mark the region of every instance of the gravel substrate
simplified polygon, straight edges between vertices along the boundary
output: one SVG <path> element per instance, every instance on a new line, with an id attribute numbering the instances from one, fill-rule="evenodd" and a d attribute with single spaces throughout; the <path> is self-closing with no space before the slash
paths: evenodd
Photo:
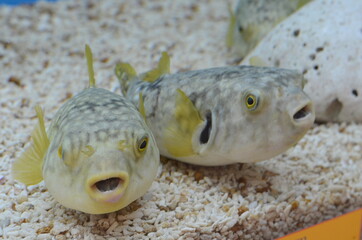
<path id="1" fill-rule="evenodd" d="M 55 202 L 43 184 L 27 187 L 13 180 L 9 174 L 12 161 L 29 145 L 30 134 L 36 122 L 34 106 L 39 103 L 45 110 L 47 126 L 58 108 L 70 97 L 85 88 L 88 84 L 85 59 L 83 53 L 85 42 L 91 46 L 95 60 L 95 72 L 98 86 L 120 92 L 112 69 L 117 61 L 130 61 L 140 73 L 156 65 L 162 51 L 169 51 L 172 60 L 171 68 L 173 72 L 232 64 L 236 59 L 225 50 L 224 39 L 228 22 L 227 1 L 188 0 L 168 1 L 119 1 L 115 0 L 93 1 L 70 0 L 53 3 L 41 2 L 33 6 L 0 7 L 0 182 L 0 238 L 9 239 L 217 239 L 273 239 L 352 210 L 362 207 L 362 158 L 361 154 L 362 138 L 362 125 L 352 124 L 337 124 L 315 125 L 297 145 L 286 153 L 271 160 L 255 164 L 238 164 L 222 167 L 198 167 L 163 158 L 158 177 L 147 194 L 124 209 L 114 213 L 102 215 L 91 215 L 68 209 Z M 229 1 L 234 7 L 236 1 Z"/>

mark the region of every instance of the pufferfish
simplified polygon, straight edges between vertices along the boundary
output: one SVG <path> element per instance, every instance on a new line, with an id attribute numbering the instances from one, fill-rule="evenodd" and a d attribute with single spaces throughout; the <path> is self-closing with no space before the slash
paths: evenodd
<path id="1" fill-rule="evenodd" d="M 132 103 L 122 96 L 104 89 L 95 87 L 91 49 L 86 45 L 86 53 L 90 83 L 90 87 L 84 90 L 66 102 L 56 113 L 47 132 L 45 129 L 43 113 L 40 107 L 36 106 L 36 111 L 39 122 L 32 134 L 32 145 L 13 163 L 12 172 L 14 178 L 28 185 L 37 184 L 43 180 L 51 195 L 60 203 L 66 207 L 93 214 L 99 214 L 111 212 L 121 209 L 144 194 L 149 188 L 157 174 L 159 163 L 159 152 L 153 136 L 142 115 Z"/>
<path id="2" fill-rule="evenodd" d="M 127 63 L 120 63 L 116 65 L 115 71 L 128 98 L 135 103 L 139 101 L 144 102 L 142 111 L 146 114 L 146 121 L 154 135 L 161 155 L 192 164 L 213 166 L 230 164 L 239 162 L 244 163 L 256 162 L 269 159 L 285 151 L 299 141 L 313 124 L 315 118 L 313 102 L 302 90 L 305 80 L 301 74 L 291 70 L 274 68 L 246 66 L 228 66 L 169 74 L 170 63 L 168 55 L 164 52 L 160 60 L 158 67 L 139 76 L 131 65 Z"/>
<path id="3" fill-rule="evenodd" d="M 231 9 L 229 9 L 230 15 L 230 19 L 227 36 L 226 37 L 226 44 L 228 48 L 232 48 L 241 57 L 245 57 L 266 35 L 270 31 L 278 24 L 292 14 L 311 1 L 312 0 L 252 0 L 254 1 L 246 0 L 239 0 L 234 14 Z"/>

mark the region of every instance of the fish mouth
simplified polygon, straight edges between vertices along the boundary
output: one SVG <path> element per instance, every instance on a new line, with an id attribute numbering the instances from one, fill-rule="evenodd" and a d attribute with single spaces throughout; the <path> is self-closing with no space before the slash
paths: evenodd
<path id="1" fill-rule="evenodd" d="M 101 180 L 95 183 L 93 187 L 97 189 L 98 191 L 102 192 L 113 191 L 122 184 L 123 181 L 124 180 L 118 177 L 112 177 L 104 180 Z"/>
<path id="2" fill-rule="evenodd" d="M 128 173 L 124 172 L 120 172 L 116 173 L 109 173 L 91 177 L 87 182 L 87 191 L 91 198 L 99 202 L 104 202 L 113 203 L 117 202 L 122 198 L 127 187 L 129 182 L 129 177 Z"/>
<path id="3" fill-rule="evenodd" d="M 292 116 L 292 120 L 294 123 L 299 125 L 308 124 L 308 125 L 313 123 L 315 118 L 314 107 L 312 102 L 311 101 L 307 101 L 309 102 L 302 104 L 296 108 L 293 112 Z"/>

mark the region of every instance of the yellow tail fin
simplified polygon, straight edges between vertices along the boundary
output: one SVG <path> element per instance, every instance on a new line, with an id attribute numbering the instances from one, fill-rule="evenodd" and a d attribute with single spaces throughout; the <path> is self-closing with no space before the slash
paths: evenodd
<path id="1" fill-rule="evenodd" d="M 162 55 L 156 68 L 149 71 L 144 74 L 143 79 L 145 81 L 149 82 L 153 82 L 163 75 L 166 74 L 170 73 L 170 58 L 167 52 L 162 52 Z"/>
<path id="2" fill-rule="evenodd" d="M 49 144 L 49 140 L 46 133 L 44 122 L 44 117 L 43 112 L 39 105 L 35 107 L 37 115 L 39 121 L 36 127 L 32 133 L 32 145 L 17 159 L 15 161 L 12 166 L 12 174 L 13 178 L 27 185 L 33 185 L 38 183 L 43 180 L 42 173 L 42 168 L 43 160 L 47 151 Z"/>

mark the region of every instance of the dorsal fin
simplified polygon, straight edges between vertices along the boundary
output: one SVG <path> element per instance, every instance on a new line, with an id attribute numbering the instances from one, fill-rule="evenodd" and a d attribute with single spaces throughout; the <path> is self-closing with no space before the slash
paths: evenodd
<path id="1" fill-rule="evenodd" d="M 42 167 L 45 155 L 49 146 L 49 140 L 45 130 L 44 117 L 43 112 L 39 105 L 35 107 L 35 108 L 39 122 L 35 128 L 32 133 L 32 144 L 19 158 L 15 160 L 12 166 L 12 174 L 13 178 L 27 185 L 33 185 L 38 183 L 43 180 L 42 173 Z"/>
<path id="2" fill-rule="evenodd" d="M 184 157 L 192 155 L 197 154 L 193 148 L 192 139 L 198 127 L 203 121 L 200 116 L 199 112 L 187 95 L 180 89 L 177 89 L 176 98 L 175 108 L 173 117 L 166 127 L 164 134 L 164 143 L 167 150 L 172 156 L 177 157 Z"/>
<path id="3" fill-rule="evenodd" d="M 136 77 L 137 77 L 137 73 L 135 70 L 129 63 L 121 62 L 122 63 L 117 63 L 115 69 L 115 73 L 121 86 L 121 89 L 124 95 L 126 95 L 127 89 L 128 91 L 129 82 Z"/>
<path id="4" fill-rule="evenodd" d="M 234 44 L 234 38 L 236 23 L 236 17 L 232 9 L 230 4 L 228 4 L 229 15 L 230 17 L 228 29 L 226 37 L 226 45 L 229 50 Z"/>
<path id="5" fill-rule="evenodd" d="M 86 44 L 85 49 L 85 54 L 87 62 L 88 69 L 89 81 L 89 87 L 95 87 L 95 80 L 94 76 L 93 61 L 92 52 L 88 44 Z"/>
<path id="6" fill-rule="evenodd" d="M 170 58 L 167 52 L 162 52 L 162 55 L 160 59 L 157 67 L 143 74 L 143 81 L 149 82 L 153 82 L 163 75 L 166 74 L 170 73 Z"/>

